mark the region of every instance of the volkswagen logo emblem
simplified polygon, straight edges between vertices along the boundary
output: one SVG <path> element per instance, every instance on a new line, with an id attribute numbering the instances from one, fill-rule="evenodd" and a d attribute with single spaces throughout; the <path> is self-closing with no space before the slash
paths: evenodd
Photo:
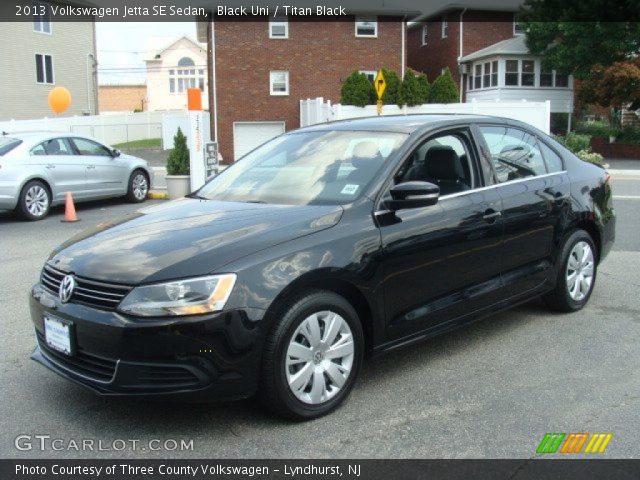
<path id="1" fill-rule="evenodd" d="M 58 295 L 59 293 L 59 298 L 62 303 L 66 303 L 70 300 L 75 288 L 76 284 L 74 277 L 71 275 L 66 275 L 62 280 L 60 285 Z"/>

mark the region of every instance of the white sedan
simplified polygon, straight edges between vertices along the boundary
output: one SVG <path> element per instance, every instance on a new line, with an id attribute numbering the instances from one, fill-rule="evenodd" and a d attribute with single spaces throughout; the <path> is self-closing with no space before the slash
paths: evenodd
<path id="1" fill-rule="evenodd" d="M 0 136 L 0 210 L 14 210 L 28 220 L 38 220 L 44 218 L 52 205 L 63 203 L 67 192 L 72 192 L 74 201 L 79 202 L 103 198 L 125 196 L 130 202 L 141 202 L 145 200 L 153 179 L 153 170 L 145 160 L 119 152 L 88 137 L 71 133 L 53 132 L 35 132 L 8 134 L 4 132 Z"/>

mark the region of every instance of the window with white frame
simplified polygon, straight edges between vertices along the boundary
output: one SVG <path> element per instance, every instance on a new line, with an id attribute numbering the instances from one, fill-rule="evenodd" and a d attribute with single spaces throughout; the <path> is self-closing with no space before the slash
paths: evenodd
<path id="1" fill-rule="evenodd" d="M 548 70 L 541 66 L 540 76 L 539 81 L 539 86 L 542 87 L 568 88 L 569 84 L 568 75 L 559 73 L 554 70 Z"/>
<path id="2" fill-rule="evenodd" d="M 289 27 L 288 18 L 285 16 L 278 16 L 269 21 L 269 38 L 274 39 L 286 39 L 290 36 L 288 35 Z"/>
<path id="3" fill-rule="evenodd" d="M 441 38 L 447 38 L 448 34 L 448 23 L 446 15 L 445 14 L 442 18 L 441 29 Z"/>
<path id="4" fill-rule="evenodd" d="M 270 95 L 289 95 L 289 71 L 270 71 Z"/>
<path id="5" fill-rule="evenodd" d="M 36 79 L 37 83 L 42 84 L 55 84 L 54 75 L 53 64 L 53 60 L 51 55 L 43 54 L 35 54 L 36 72 Z"/>
<path id="6" fill-rule="evenodd" d="M 184 93 L 190 88 L 197 88 L 204 92 L 205 88 L 205 68 L 198 68 L 190 57 L 181 57 L 176 68 L 169 69 L 169 93 Z"/>
<path id="7" fill-rule="evenodd" d="M 493 60 L 491 61 L 487 61 L 475 63 L 472 68 L 469 77 L 468 86 L 469 90 L 481 89 L 497 87 L 498 85 L 498 60 Z"/>
<path id="8" fill-rule="evenodd" d="M 377 33 L 378 27 L 377 17 L 356 17 L 355 24 L 355 37 L 377 37 Z"/>
<path id="9" fill-rule="evenodd" d="M 34 11 L 33 18 L 33 28 L 34 32 L 42 33 L 51 34 L 52 31 L 51 26 L 51 15 L 49 7 L 47 4 L 39 2 L 33 2 L 32 6 Z"/>
<path id="10" fill-rule="evenodd" d="M 524 25 L 520 22 L 514 19 L 513 24 L 513 34 L 516 35 L 523 35 L 526 33 L 524 27 Z"/>
<path id="11" fill-rule="evenodd" d="M 373 83 L 377 74 L 377 71 L 373 70 L 361 70 L 358 72 L 363 74 Z"/>
<path id="12" fill-rule="evenodd" d="M 426 24 L 422 26 L 421 44 L 424 46 L 428 44 L 428 28 Z"/>

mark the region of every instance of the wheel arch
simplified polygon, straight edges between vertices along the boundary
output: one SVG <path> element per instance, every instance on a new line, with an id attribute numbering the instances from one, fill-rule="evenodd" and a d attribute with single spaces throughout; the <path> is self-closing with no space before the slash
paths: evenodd
<path id="1" fill-rule="evenodd" d="M 267 309 L 268 318 L 275 320 L 279 311 L 287 302 L 293 296 L 309 290 L 325 290 L 336 294 L 344 298 L 355 309 L 361 323 L 365 339 L 365 350 L 368 354 L 373 350 L 374 326 L 373 307 L 365 295 L 352 279 L 349 279 L 345 272 L 329 271 L 322 269 L 309 272 L 295 279 L 280 292 Z"/>
<path id="2" fill-rule="evenodd" d="M 596 250 L 597 262 L 598 264 L 600 261 L 602 249 L 602 242 L 601 233 L 595 221 L 586 219 L 582 219 L 574 225 L 575 229 L 581 229 L 587 232 L 592 239 Z"/>
<path id="3" fill-rule="evenodd" d="M 55 198 L 53 189 L 51 183 L 47 179 L 42 176 L 38 175 L 33 175 L 26 178 L 21 184 L 18 191 L 18 194 L 21 195 L 24 188 L 29 182 L 34 181 L 39 181 L 43 183 L 47 189 L 51 198 L 50 199 L 50 204 L 53 205 L 55 204 Z"/>

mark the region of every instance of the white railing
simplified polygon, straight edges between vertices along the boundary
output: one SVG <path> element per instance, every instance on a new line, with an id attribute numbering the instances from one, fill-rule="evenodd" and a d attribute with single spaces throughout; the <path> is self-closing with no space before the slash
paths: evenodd
<path id="1" fill-rule="evenodd" d="M 546 133 L 550 133 L 550 100 L 540 102 L 516 101 L 474 101 L 466 103 L 436 104 L 426 104 L 412 107 L 392 105 L 384 105 L 382 115 L 435 114 L 441 113 L 456 114 L 469 114 L 486 115 L 510 118 L 528 123 Z M 300 123 L 301 127 L 338 120 L 377 116 L 376 105 L 361 107 L 337 104 L 333 105 L 321 98 L 300 100 Z"/>

